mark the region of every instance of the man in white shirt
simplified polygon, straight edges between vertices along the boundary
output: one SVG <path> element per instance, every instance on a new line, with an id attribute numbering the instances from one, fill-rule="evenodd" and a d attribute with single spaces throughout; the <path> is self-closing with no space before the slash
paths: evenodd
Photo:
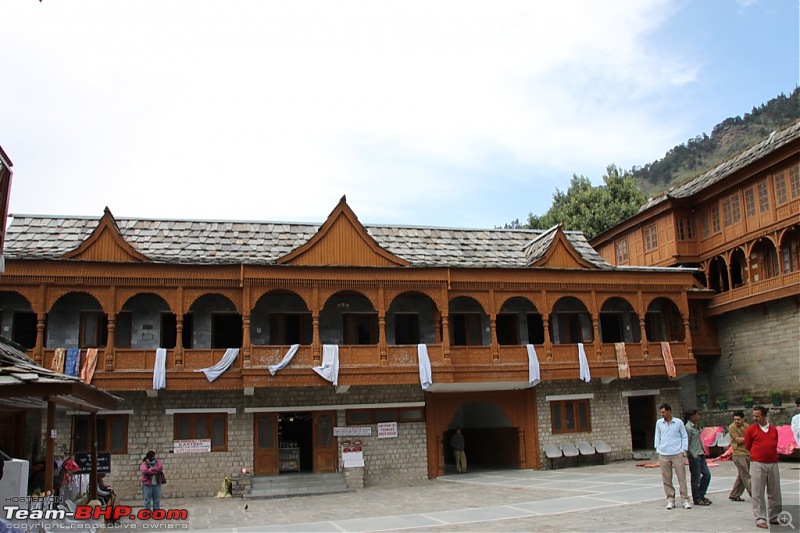
<path id="1" fill-rule="evenodd" d="M 683 422 L 679 419 L 673 417 L 671 406 L 663 402 L 659 407 L 661 419 L 657 421 L 655 431 L 655 448 L 659 456 L 662 478 L 667 504 L 666 508 L 670 510 L 675 508 L 675 491 L 672 480 L 673 476 L 672 471 L 674 470 L 678 479 L 681 499 L 682 497 L 684 509 L 691 509 L 687 488 L 685 462 L 688 449 L 688 436 Z"/>
<path id="2" fill-rule="evenodd" d="M 791 426 L 792 430 L 797 446 L 800 447 L 800 397 L 798 397 L 795 402 L 796 406 L 797 414 L 792 418 L 791 422 Z"/>

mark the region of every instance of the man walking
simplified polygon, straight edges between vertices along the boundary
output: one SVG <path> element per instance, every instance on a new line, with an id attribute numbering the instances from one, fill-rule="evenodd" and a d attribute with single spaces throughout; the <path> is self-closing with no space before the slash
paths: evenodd
<path id="1" fill-rule="evenodd" d="M 750 472 L 752 481 L 752 493 L 753 511 L 757 528 L 768 529 L 767 516 L 771 524 L 778 524 L 778 515 L 781 510 L 782 500 L 778 462 L 779 458 L 777 449 L 778 443 L 778 433 L 776 428 L 768 423 L 767 417 L 768 409 L 763 406 L 754 406 L 753 415 L 754 424 L 750 425 L 745 432 L 745 445 L 750 452 L 751 458 Z M 764 498 L 766 489 L 769 511 L 767 515 L 767 502 Z"/>
<path id="2" fill-rule="evenodd" d="M 459 426 L 453 436 L 452 436 L 450 444 L 454 451 L 456 466 L 458 473 L 467 473 L 467 462 L 465 452 L 465 441 Z"/>
<path id="3" fill-rule="evenodd" d="M 732 452 L 732 460 L 737 470 L 737 475 L 729 496 L 730 501 L 743 502 L 742 494 L 746 490 L 751 499 L 753 498 L 751 485 L 750 466 L 751 461 L 749 452 L 745 445 L 744 435 L 749 426 L 744 420 L 744 414 L 742 410 L 734 411 L 733 422 L 728 428 L 728 432 L 730 437 L 730 445 Z"/>
<path id="4" fill-rule="evenodd" d="M 697 424 L 700 418 L 700 413 L 695 409 L 685 411 L 684 420 L 689 443 L 688 448 L 689 464 L 691 476 L 691 487 L 692 497 L 695 505 L 706 506 L 712 504 L 711 500 L 706 497 L 707 490 L 711 480 L 711 474 L 706 459 L 705 452 Z"/>
<path id="5" fill-rule="evenodd" d="M 664 402 L 658 407 L 662 418 L 656 422 L 655 435 L 655 448 L 659 456 L 663 484 L 666 497 L 668 511 L 675 508 L 675 491 L 672 480 L 672 471 L 674 470 L 678 478 L 680 494 L 685 509 L 691 509 L 692 505 L 689 500 L 686 483 L 685 459 L 688 448 L 688 438 L 685 427 L 682 421 L 673 417 L 671 406 Z"/>

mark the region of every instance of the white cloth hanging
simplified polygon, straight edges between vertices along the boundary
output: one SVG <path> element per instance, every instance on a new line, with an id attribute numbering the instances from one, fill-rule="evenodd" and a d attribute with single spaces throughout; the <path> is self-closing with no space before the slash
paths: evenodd
<path id="1" fill-rule="evenodd" d="M 315 372 L 328 381 L 330 381 L 334 386 L 338 385 L 339 355 L 338 345 L 327 345 L 323 345 L 323 352 L 322 365 L 317 367 L 311 367 Z"/>
<path id="2" fill-rule="evenodd" d="M 580 373 L 579 377 L 587 383 L 591 381 L 590 371 L 583 343 L 578 343 L 578 354 L 580 369 Z"/>
<path id="3" fill-rule="evenodd" d="M 422 389 L 427 390 L 432 384 L 432 375 L 431 366 L 426 344 L 418 344 L 418 356 L 420 380 Z"/>
<path id="4" fill-rule="evenodd" d="M 166 389 L 166 360 L 167 350 L 163 348 L 157 348 L 155 359 L 153 379 L 153 390 Z"/>
<path id="5" fill-rule="evenodd" d="M 212 382 L 228 369 L 238 356 L 240 349 L 238 348 L 228 348 L 219 362 L 211 367 L 195 370 L 197 372 L 203 372 L 210 383 Z"/>
<path id="6" fill-rule="evenodd" d="M 540 368 L 538 358 L 534 345 L 528 343 L 526 346 L 529 362 L 529 382 L 534 385 L 541 381 Z"/>
<path id="7" fill-rule="evenodd" d="M 292 344 L 289 349 L 283 358 L 278 364 L 274 365 L 269 365 L 268 369 L 273 377 L 278 371 L 283 369 L 288 366 L 296 353 L 300 345 L 298 344 Z"/>

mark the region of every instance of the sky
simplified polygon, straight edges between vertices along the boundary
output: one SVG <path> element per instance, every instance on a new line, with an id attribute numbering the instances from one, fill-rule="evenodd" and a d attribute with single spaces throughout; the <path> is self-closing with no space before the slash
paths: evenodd
<path id="1" fill-rule="evenodd" d="M 548 211 L 555 189 L 567 190 L 572 174 L 585 175 L 598 185 L 608 163 L 627 169 L 660 159 L 669 149 L 796 87 L 800 81 L 799 0 L 730 0 L 388 1 L 117 1 L 0 0 L 0 144 L 15 166 L 9 212 L 21 214 L 101 216 L 106 205 L 116 217 L 323 222 L 344 194 L 362 223 L 488 228 Z"/>

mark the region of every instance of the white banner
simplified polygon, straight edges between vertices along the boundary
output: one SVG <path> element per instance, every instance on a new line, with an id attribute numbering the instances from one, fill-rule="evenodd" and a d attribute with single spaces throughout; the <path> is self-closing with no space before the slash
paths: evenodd
<path id="1" fill-rule="evenodd" d="M 211 439 L 190 439 L 188 440 L 175 440 L 173 446 L 173 453 L 196 453 L 211 452 Z"/>
<path id="2" fill-rule="evenodd" d="M 338 437 L 353 436 L 371 436 L 371 426 L 345 426 L 343 427 L 334 427 L 333 432 L 334 436 Z"/>

